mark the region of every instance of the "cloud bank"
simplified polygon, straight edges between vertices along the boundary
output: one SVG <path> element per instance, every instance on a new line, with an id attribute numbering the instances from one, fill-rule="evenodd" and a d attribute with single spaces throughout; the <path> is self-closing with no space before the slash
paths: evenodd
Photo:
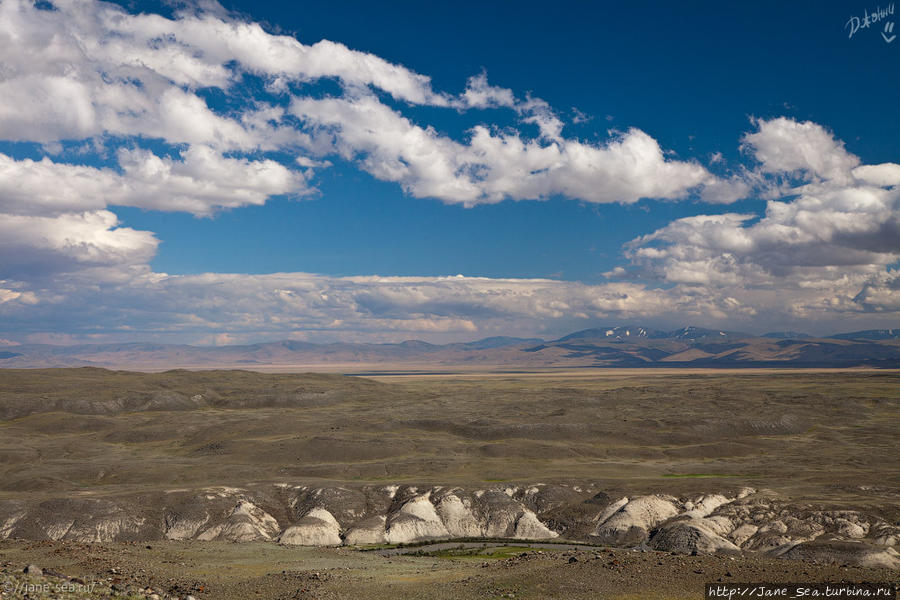
<path id="1" fill-rule="evenodd" d="M 648 133 L 632 128 L 592 144 L 566 135 L 565 123 L 545 101 L 490 84 L 485 73 L 472 76 L 458 94 L 433 89 L 430 77 L 326 39 L 309 45 L 217 11 L 186 10 L 172 17 L 129 13 L 116 5 L 90 0 L 55 0 L 50 7 L 21 0 L 0 1 L 0 141 L 28 143 L 40 149 L 39 160 L 0 153 L 0 316 L 4 339 L 21 340 L 47 332 L 192 341 L 227 332 L 236 340 L 273 339 L 287 335 L 331 339 L 458 339 L 498 333 L 531 335 L 577 328 L 601 320 L 694 323 L 756 329 L 783 326 L 825 329 L 896 324 L 900 303 L 900 164 L 865 165 L 822 125 L 781 118 L 754 121 L 740 143 L 749 161 L 741 171 L 718 177 L 695 159 L 676 160 Z M 217 211 L 264 204 L 274 197 L 301 198 L 315 192 L 316 171 L 344 161 L 421 199 L 467 206 L 505 201 L 542 200 L 632 204 L 644 198 L 726 204 L 748 197 L 767 200 L 764 214 L 728 212 L 682 218 L 628 243 L 622 264 L 601 284 L 529 279 L 338 277 L 303 273 L 172 275 L 153 272 L 149 265 L 160 242 L 152 232 L 123 227 L 115 213 L 117 205 L 209 216 Z M 507 128 L 483 121 L 457 140 L 412 116 L 417 105 L 481 115 L 484 109 L 505 109 L 517 125 Z"/>
<path id="2" fill-rule="evenodd" d="M 308 47 L 292 37 L 268 34 L 259 25 L 208 13 L 183 13 L 173 20 L 157 15 L 131 15 L 116 5 L 88 0 L 59 0 L 47 11 L 25 0 L 5 0 L 0 7 L 0 43 L 4 49 L 0 97 L 0 128 L 7 140 L 38 142 L 50 149 L 67 140 L 144 137 L 172 145 L 201 146 L 207 155 L 217 152 L 256 154 L 276 150 L 311 159 L 338 153 L 380 179 L 399 183 L 412 195 L 468 204 L 562 196 L 593 202 L 634 202 L 643 197 L 679 199 L 706 186 L 723 184 L 697 162 L 666 159 L 655 139 L 633 129 L 602 144 L 589 144 L 562 136 L 562 123 L 546 103 L 534 98 L 519 99 L 509 90 L 489 85 L 484 74 L 471 78 L 460 95 L 433 91 L 429 77 L 325 39 Z M 503 107 L 514 111 L 523 127 L 536 126 L 537 133 L 529 138 L 522 131 L 500 132 L 488 124 L 471 129 L 468 141 L 454 141 L 426 124 L 415 124 L 397 108 L 382 101 L 381 92 L 404 105 L 424 105 L 463 110 Z M 249 91 L 243 84 L 250 76 L 262 78 L 265 87 L 230 111 L 214 111 L 204 98 L 212 88 L 235 98 Z M 343 92 L 338 96 L 315 96 L 310 86 L 320 80 L 337 81 Z M 297 182 L 273 193 L 303 193 L 304 186 Z M 166 209 L 194 211 L 189 199 L 181 209 L 176 203 Z"/>

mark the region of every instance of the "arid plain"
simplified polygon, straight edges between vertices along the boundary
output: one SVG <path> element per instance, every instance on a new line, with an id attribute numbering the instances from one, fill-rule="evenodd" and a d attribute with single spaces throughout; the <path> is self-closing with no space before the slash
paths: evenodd
<path id="1" fill-rule="evenodd" d="M 900 473 L 896 437 L 900 416 L 900 374 L 894 371 L 658 370 L 588 370 L 515 373 L 376 374 L 367 378 L 325 374 L 286 374 L 239 371 L 177 371 L 138 373 L 84 368 L 0 371 L 0 558 L 7 578 L 30 561 L 68 578 L 104 582 L 113 597 L 344 597 L 366 589 L 366 597 L 573 597 L 701 597 L 704 581 L 831 580 L 896 581 L 900 530 Z M 476 546 L 461 549 L 427 545 L 446 538 Z M 502 540 L 497 548 L 480 548 L 490 540 Z"/>

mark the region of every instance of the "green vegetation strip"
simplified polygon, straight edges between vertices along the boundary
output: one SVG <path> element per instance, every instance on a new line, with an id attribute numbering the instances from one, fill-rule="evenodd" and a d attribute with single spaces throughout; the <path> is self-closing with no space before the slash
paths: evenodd
<path id="1" fill-rule="evenodd" d="M 747 475 L 726 474 L 710 473 L 686 473 L 682 474 L 663 474 L 662 478 L 726 478 L 743 477 L 741 478 L 752 477 Z"/>
<path id="2" fill-rule="evenodd" d="M 434 551 L 422 551 L 411 554 L 414 556 L 424 556 L 438 558 L 446 558 L 475 559 L 486 560 L 490 559 L 501 560 L 515 557 L 534 550 L 527 546 L 500 546 L 486 547 L 460 547 Z"/>
<path id="3" fill-rule="evenodd" d="M 389 543 L 357 545 L 346 547 L 362 552 L 366 552 L 400 548 L 413 548 L 445 543 L 472 544 L 499 544 L 508 543 L 512 545 L 523 545 L 528 546 L 533 545 L 548 546 L 552 545 L 565 546 L 577 546 L 587 548 L 606 548 L 606 546 L 564 539 L 536 540 L 505 538 L 462 537 L 460 538 L 431 539 L 414 542 L 393 544 Z"/>

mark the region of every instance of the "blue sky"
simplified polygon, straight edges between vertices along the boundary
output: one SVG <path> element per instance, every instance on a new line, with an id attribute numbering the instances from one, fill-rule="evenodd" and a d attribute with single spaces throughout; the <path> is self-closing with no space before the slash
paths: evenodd
<path id="1" fill-rule="evenodd" d="M 851 151 L 870 162 L 886 162 L 900 155 L 900 130 L 895 113 L 900 90 L 898 55 L 873 31 L 848 40 L 842 28 L 858 3 L 836 2 L 817 5 L 770 3 L 695 4 L 649 3 L 630 5 L 575 2 L 547 3 L 444 3 L 398 2 L 389 10 L 375 3 L 224 2 L 224 6 L 312 44 L 321 39 L 336 40 L 431 76 L 436 88 L 458 93 L 470 76 L 485 70 L 494 84 L 541 97 L 563 114 L 580 109 L 591 121 L 566 126 L 572 137 L 605 140 L 608 129 L 637 127 L 653 135 L 665 149 L 704 161 L 718 151 L 731 163 L 743 163 L 737 140 L 750 128 L 749 118 L 785 116 L 827 124 Z M 158 232 L 163 241 L 152 266 L 172 274 L 238 269 L 259 273 L 296 270 L 337 275 L 469 275 L 495 277 L 553 277 L 592 282 L 621 262 L 621 244 L 681 216 L 710 212 L 710 207 L 691 202 L 674 203 L 645 200 L 634 206 L 607 205 L 600 208 L 557 198 L 547 202 L 509 202 L 471 209 L 410 198 L 396 188 L 350 166 L 340 165 L 317 178 L 320 196 L 299 202 L 270 202 L 265 207 L 238 210 L 199 222 L 190 215 L 120 211 L 128 224 Z M 424 119 L 457 138 L 478 122 L 511 121 L 502 111 L 464 115 L 432 110 Z M 763 203 L 750 201 L 739 210 L 759 210 Z M 230 240 L 247 236 L 247 244 L 233 245 Z"/>
<path id="2" fill-rule="evenodd" d="M 817 333 L 900 325 L 900 201 L 900 120 L 896 115 L 900 43 L 881 35 L 892 9 L 849 38 L 848 22 L 880 8 L 863 2 L 730 4 L 513 3 L 228 2 L 199 4 L 58 2 L 36 7 L 22 0 L 1 0 L 0 105 L 0 152 L 0 339 L 3 343 L 144 340 L 225 343 L 290 338 L 315 340 L 470 339 L 498 334 L 551 336 L 610 322 L 672 327 L 691 324 L 749 330 L 804 329 Z"/>

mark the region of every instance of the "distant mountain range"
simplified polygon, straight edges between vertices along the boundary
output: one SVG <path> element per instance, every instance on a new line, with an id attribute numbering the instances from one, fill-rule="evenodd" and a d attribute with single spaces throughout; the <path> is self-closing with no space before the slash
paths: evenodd
<path id="1" fill-rule="evenodd" d="M 0 368 L 66 367 L 87 366 L 134 369 L 207 368 L 313 368 L 327 366 L 349 371 L 392 368 L 470 367 L 474 368 L 613 367 L 854 367 L 859 366 L 900 368 L 900 329 L 867 330 L 820 337 L 792 331 L 772 332 L 757 336 L 743 332 L 687 327 L 671 331 L 631 326 L 611 326 L 581 330 L 548 342 L 538 338 L 491 337 L 471 342 L 438 345 L 416 340 L 388 344 L 344 343 L 319 344 L 299 341 L 282 341 L 256 344 L 212 347 L 148 343 L 98 344 L 66 346 L 31 344 L 8 346 L 0 353 Z"/>
<path id="2" fill-rule="evenodd" d="M 880 329 L 878 330 L 867 330 L 840 334 L 834 335 L 829 337 L 836 339 L 844 339 L 848 340 L 857 339 L 886 340 L 895 340 L 900 338 L 900 329 Z"/>

